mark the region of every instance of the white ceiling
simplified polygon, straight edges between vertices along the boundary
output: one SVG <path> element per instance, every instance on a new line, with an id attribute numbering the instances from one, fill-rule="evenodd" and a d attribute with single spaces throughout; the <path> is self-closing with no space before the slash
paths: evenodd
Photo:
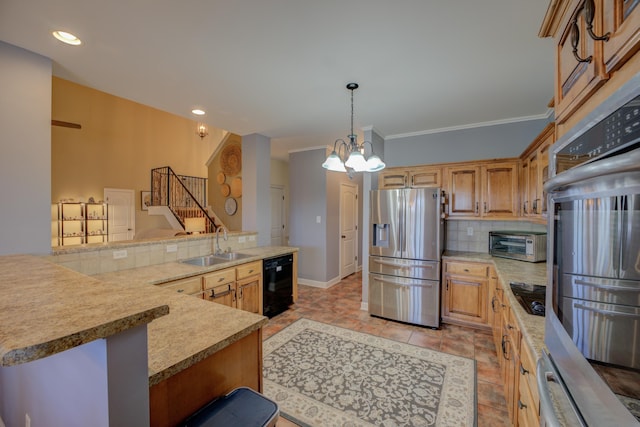
<path id="1" fill-rule="evenodd" d="M 198 105 L 207 111 L 206 123 L 242 135 L 258 133 L 271 137 L 273 156 L 285 158 L 288 151 L 327 145 L 349 133 L 349 92 L 344 86 L 353 80 L 361 85 L 355 93 L 355 129 L 371 125 L 385 137 L 479 123 L 544 116 L 553 94 L 553 41 L 536 37 L 548 3 L 541 0 L 107 0 L 0 0 L 0 40 L 52 58 L 54 75 L 195 120 L 190 110 Z M 50 36 L 53 29 L 74 32 L 84 43 L 78 47 L 66 46 Z"/>

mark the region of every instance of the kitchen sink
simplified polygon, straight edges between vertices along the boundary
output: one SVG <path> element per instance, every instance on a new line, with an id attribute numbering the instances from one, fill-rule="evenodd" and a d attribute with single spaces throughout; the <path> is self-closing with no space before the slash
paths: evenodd
<path id="1" fill-rule="evenodd" d="M 227 253 L 217 254 L 211 255 L 211 256 L 225 260 L 225 261 L 236 260 L 252 257 L 254 255 L 250 255 L 237 252 L 225 252 Z"/>
<path id="2" fill-rule="evenodd" d="M 230 252 L 221 254 L 201 256 L 180 261 L 180 262 L 187 264 L 199 266 L 209 266 L 217 264 L 223 263 L 234 260 L 238 260 L 251 257 L 252 255 L 245 254 L 236 252 Z"/>

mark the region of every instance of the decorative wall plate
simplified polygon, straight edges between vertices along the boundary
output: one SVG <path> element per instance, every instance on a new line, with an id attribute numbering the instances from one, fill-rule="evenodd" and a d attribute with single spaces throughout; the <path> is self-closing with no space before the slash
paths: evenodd
<path id="1" fill-rule="evenodd" d="M 238 198 L 242 196 L 242 179 L 239 177 L 237 177 L 232 180 L 231 185 L 231 193 L 232 197 L 237 198 Z"/>
<path id="2" fill-rule="evenodd" d="M 227 145 L 222 151 L 220 159 L 220 165 L 223 172 L 228 176 L 234 176 L 240 173 L 242 164 L 242 158 L 241 147 L 238 145 Z"/>
<path id="3" fill-rule="evenodd" d="M 221 192 L 222 196 L 226 197 L 229 196 L 230 192 L 231 192 L 230 187 L 228 184 L 222 184 L 221 187 Z"/>
<path id="4" fill-rule="evenodd" d="M 233 215 L 236 213 L 237 209 L 237 201 L 233 198 L 231 197 L 226 199 L 225 204 L 225 212 L 229 215 Z"/>
<path id="5" fill-rule="evenodd" d="M 225 181 L 226 177 L 224 173 L 223 172 L 219 172 L 216 177 L 216 178 L 218 184 L 223 184 Z"/>

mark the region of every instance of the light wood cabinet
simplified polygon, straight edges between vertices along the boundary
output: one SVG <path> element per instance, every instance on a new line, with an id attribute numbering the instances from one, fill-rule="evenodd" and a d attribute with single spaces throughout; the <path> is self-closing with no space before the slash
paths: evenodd
<path id="1" fill-rule="evenodd" d="M 606 72 L 611 73 L 619 68 L 633 55 L 637 52 L 640 47 L 640 9 L 638 1 L 626 0 L 600 0 L 596 2 L 596 11 L 602 11 L 603 15 L 603 23 L 602 34 L 609 34 L 608 40 L 603 43 L 603 60 Z"/>
<path id="2" fill-rule="evenodd" d="M 263 309 L 262 288 L 262 261 L 257 261 L 206 274 L 202 277 L 204 294 L 204 298 L 209 301 L 218 303 L 243 310 L 261 314 Z"/>
<path id="3" fill-rule="evenodd" d="M 168 282 L 158 285 L 163 288 L 205 299 L 209 301 L 252 312 L 262 314 L 263 309 L 262 278 L 262 261 L 256 261 L 180 280 Z"/>
<path id="4" fill-rule="evenodd" d="M 202 298 L 203 293 L 202 284 L 200 276 L 195 276 L 187 278 L 168 282 L 157 285 L 163 288 L 187 295 L 196 296 L 194 297 Z"/>
<path id="5" fill-rule="evenodd" d="M 637 61 L 632 61 L 640 47 L 640 9 L 637 1 L 623 0 L 559 0 L 550 2 L 539 33 L 540 37 L 555 37 L 555 120 L 560 126 L 560 135 L 565 132 L 564 122 L 571 121 L 567 129 L 573 126 L 608 95 L 612 93 L 637 72 Z M 597 93 L 606 92 L 605 96 L 597 96 L 593 103 L 588 101 Z M 626 65 L 634 62 L 628 70 L 623 70 Z"/>
<path id="6" fill-rule="evenodd" d="M 410 188 L 437 187 L 442 187 L 442 170 L 441 166 L 419 166 L 410 168 L 388 168 L 379 173 L 378 183 L 379 189 Z"/>
<path id="7" fill-rule="evenodd" d="M 549 148 L 554 143 L 555 137 L 555 123 L 549 123 L 538 136 L 522 154 L 521 163 L 521 170 L 520 174 L 521 178 L 520 194 L 521 198 L 521 212 L 523 216 L 534 218 L 545 218 L 547 213 L 546 198 L 546 194 L 543 189 L 544 184 L 548 178 L 549 156 Z"/>
<path id="8" fill-rule="evenodd" d="M 448 204 L 448 216 L 453 217 L 485 217 L 512 218 L 518 216 L 518 161 L 500 161 L 482 164 L 478 163 L 473 163 L 451 166 L 445 168 L 447 182 Z"/>
<path id="9" fill-rule="evenodd" d="M 515 426 L 516 424 L 518 405 L 518 398 L 519 376 L 518 369 L 520 361 L 519 353 L 520 351 L 520 330 L 512 312 L 511 308 L 505 300 L 502 312 L 502 339 L 501 344 L 502 370 L 504 385 L 504 391 L 510 418 Z"/>
<path id="10" fill-rule="evenodd" d="M 444 287 L 442 305 L 442 322 L 461 324 L 478 328 L 488 329 L 488 306 L 487 301 L 488 297 L 489 275 L 490 266 L 486 264 L 455 261 L 446 261 L 444 265 Z"/>
<path id="11" fill-rule="evenodd" d="M 539 426 L 539 394 L 536 379 L 536 360 L 533 356 L 530 347 L 522 340 L 520 348 L 519 368 L 518 375 L 519 373 L 518 401 L 516 402 L 517 412 L 517 426 L 535 427 Z"/>

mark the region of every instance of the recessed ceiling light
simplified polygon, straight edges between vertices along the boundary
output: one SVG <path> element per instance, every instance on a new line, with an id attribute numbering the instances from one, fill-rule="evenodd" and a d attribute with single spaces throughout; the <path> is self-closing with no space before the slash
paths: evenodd
<path id="1" fill-rule="evenodd" d="M 79 45 L 82 43 L 80 39 L 74 35 L 70 33 L 62 31 L 53 31 L 53 36 L 57 39 L 67 44 L 74 45 Z"/>
<path id="2" fill-rule="evenodd" d="M 200 109 L 194 109 L 193 108 L 192 113 L 199 116 L 205 115 L 207 113 L 204 110 Z"/>

